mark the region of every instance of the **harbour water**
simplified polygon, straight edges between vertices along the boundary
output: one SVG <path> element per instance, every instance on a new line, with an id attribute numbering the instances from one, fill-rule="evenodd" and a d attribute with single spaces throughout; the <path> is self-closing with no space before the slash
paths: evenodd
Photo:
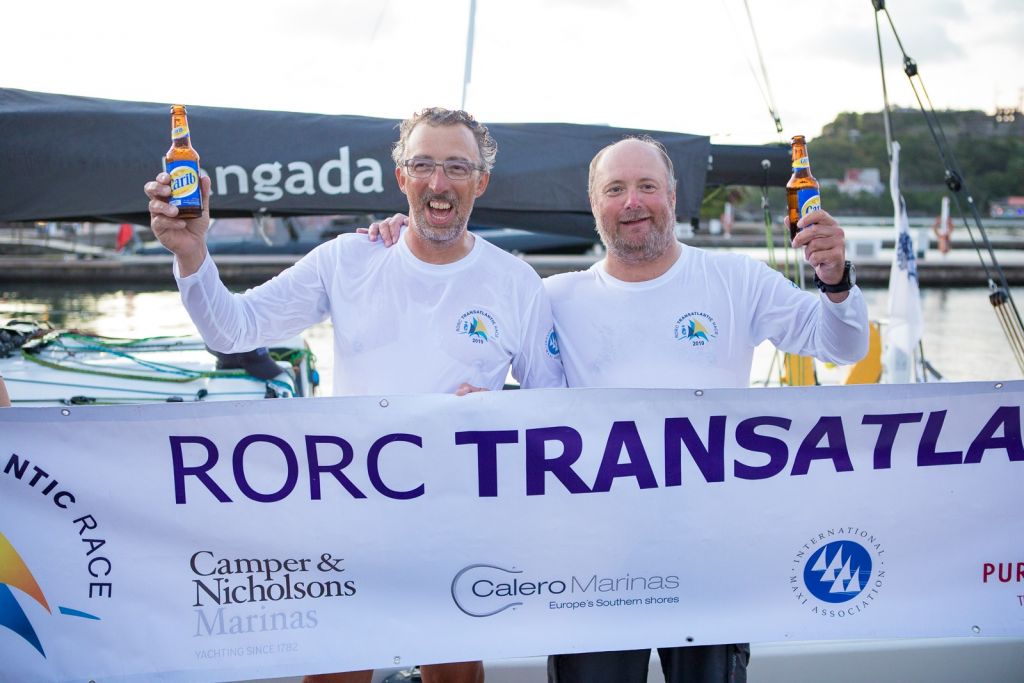
<path id="1" fill-rule="evenodd" d="M 173 289 L 80 288 L 48 285 L 37 285 L 23 288 L 5 287 L 0 290 L 0 322 L 15 318 L 44 322 L 56 328 L 76 328 L 107 336 L 137 337 L 194 334 L 195 330 Z M 922 307 L 925 324 L 923 343 L 926 359 L 949 381 L 998 380 L 1019 380 L 1023 377 L 983 288 L 924 288 L 922 292 Z M 320 395 L 331 395 L 333 359 L 331 322 L 323 322 L 309 329 L 305 338 L 316 356 L 321 378 Z M 872 319 L 884 321 L 887 316 L 887 293 L 886 289 L 868 288 L 864 290 Z M 752 377 L 753 382 L 764 382 L 768 377 L 772 361 L 772 347 L 766 343 L 756 351 Z M 1024 292 L 1017 288 L 1013 293 L 1017 302 L 1024 302 Z"/>

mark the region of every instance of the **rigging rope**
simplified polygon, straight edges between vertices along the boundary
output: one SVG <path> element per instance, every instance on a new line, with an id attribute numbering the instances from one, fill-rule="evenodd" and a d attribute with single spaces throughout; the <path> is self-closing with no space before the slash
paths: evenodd
<path id="1" fill-rule="evenodd" d="M 55 370 L 112 379 L 169 383 L 181 385 L 202 380 L 233 379 L 258 385 L 266 398 L 312 394 L 319 381 L 315 356 L 309 348 L 276 348 L 268 351 L 272 360 L 284 362 L 291 366 L 293 376 L 266 380 L 254 377 L 242 369 L 197 370 L 169 363 L 144 359 L 140 354 L 175 352 L 199 353 L 205 357 L 208 350 L 202 341 L 178 336 L 154 336 L 142 338 L 109 337 L 72 330 L 57 330 L 29 321 L 12 320 L 0 327 L 0 359 L 18 354 L 26 361 Z M 100 392 L 90 396 L 77 395 L 68 397 L 16 399 L 16 403 L 113 404 L 158 401 L 202 400 L 212 397 L 252 397 L 255 390 L 211 391 L 209 386 L 202 386 L 192 394 L 183 394 L 177 387 L 164 391 L 123 386 L 106 386 L 8 376 L 7 381 L 28 384 Z M 119 362 L 123 369 L 110 370 L 111 361 Z M 301 388 L 306 380 L 309 385 L 308 391 Z M 119 395 L 103 395 L 114 390 Z M 138 366 L 140 370 L 132 370 L 131 364 Z"/>
<path id="2" fill-rule="evenodd" d="M 779 385 L 786 385 L 804 386 L 818 383 L 813 359 L 790 353 L 785 353 L 776 348 L 772 354 L 772 358 L 764 384 L 766 387 L 777 369 Z M 773 222 L 769 198 L 769 171 L 772 165 L 768 159 L 763 159 L 762 164 L 764 179 L 761 186 L 761 202 L 768 255 L 768 265 L 774 269 L 778 269 L 774 246 Z M 790 249 L 790 243 L 784 234 L 782 241 L 784 248 L 783 274 L 790 282 L 799 279 L 799 286 L 803 288 L 803 274 L 797 251 Z"/>
<path id="3" fill-rule="evenodd" d="M 34 342 L 28 343 L 21 347 L 21 354 L 24 359 L 45 367 L 58 370 L 111 378 L 172 383 L 186 383 L 202 379 L 228 378 L 247 379 L 262 383 L 267 381 L 251 377 L 243 370 L 195 370 L 172 364 L 143 359 L 136 354 L 144 351 L 191 350 L 205 350 L 204 346 L 197 343 L 190 344 L 178 337 L 151 337 L 139 339 L 129 339 L 106 337 L 57 330 L 49 333 Z M 102 353 L 129 361 L 154 374 L 139 372 L 106 370 L 89 364 L 87 359 L 82 359 L 79 354 Z M 277 354 L 293 363 L 303 357 L 312 358 L 312 353 L 307 350 L 295 350 Z M 52 360 L 43 358 L 40 352 L 45 349 L 65 355 Z M 153 344 L 163 340 L 173 340 L 168 343 L 157 345 Z M 77 345 L 69 345 L 66 340 L 75 341 Z M 122 349 L 132 349 L 134 353 Z"/>
<path id="4" fill-rule="evenodd" d="M 744 5 L 750 29 L 752 35 L 765 88 L 768 98 L 767 102 L 770 113 L 775 123 L 777 133 L 782 134 L 783 128 L 780 117 L 776 106 L 762 52 L 750 9 L 748 0 L 744 0 Z"/>
<path id="5" fill-rule="evenodd" d="M 766 387 L 778 367 L 778 379 L 780 384 L 802 385 L 818 384 L 813 359 L 803 358 L 797 355 L 783 352 L 776 348 L 764 383 Z M 775 103 L 766 66 L 753 20 L 748 0 L 743 0 L 749 27 L 754 43 L 760 69 L 760 79 L 751 61 L 745 52 L 745 58 L 764 101 L 774 122 L 777 133 L 782 134 L 784 128 Z M 761 161 L 764 174 L 761 189 L 761 202 L 769 267 L 778 270 L 778 265 L 774 244 L 773 221 L 769 198 L 769 171 L 772 165 L 767 158 Z M 783 257 L 782 270 L 784 277 L 803 289 L 806 284 L 799 253 L 791 248 L 790 240 L 783 233 Z M 730 19 L 735 24 L 727 3 L 723 0 L 723 4 Z"/>
<path id="6" fill-rule="evenodd" d="M 887 82 L 885 74 L 885 70 L 880 28 L 878 18 L 877 10 L 875 14 L 876 39 L 878 51 L 883 94 L 883 120 L 886 142 L 887 155 L 891 164 L 892 156 L 892 134 L 890 118 L 890 106 L 887 91 Z M 875 4 L 876 10 L 879 5 Z"/>
<path id="7" fill-rule="evenodd" d="M 776 132 L 781 134 L 783 130 L 783 125 L 775 103 L 762 52 L 750 9 L 747 0 L 743 0 L 749 27 L 754 43 L 760 69 L 760 76 L 748 54 L 744 50 L 744 58 L 763 100 L 775 125 Z M 737 33 L 736 22 L 728 5 L 728 0 L 722 0 L 722 4 L 730 21 Z"/>

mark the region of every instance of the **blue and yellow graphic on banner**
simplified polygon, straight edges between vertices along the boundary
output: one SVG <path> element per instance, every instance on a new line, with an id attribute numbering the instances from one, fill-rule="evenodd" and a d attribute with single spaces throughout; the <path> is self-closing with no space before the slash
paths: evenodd
<path id="1" fill-rule="evenodd" d="M 27 595 L 52 614 L 52 611 L 36 579 L 18 552 L 4 535 L 0 532 L 0 626 L 9 629 L 23 638 L 35 648 L 41 655 L 46 656 L 43 646 L 35 630 L 11 589 L 14 588 Z M 57 609 L 62 615 L 84 618 L 98 621 L 99 617 L 83 611 L 61 606 Z"/>
<path id="2" fill-rule="evenodd" d="M 10 588 L 16 588 L 35 600 L 49 612 L 51 611 L 40 587 L 29 569 L 18 553 L 2 533 L 0 533 L 0 626 L 6 627 L 21 636 L 45 656 L 42 646 L 27 616 L 15 598 Z"/>

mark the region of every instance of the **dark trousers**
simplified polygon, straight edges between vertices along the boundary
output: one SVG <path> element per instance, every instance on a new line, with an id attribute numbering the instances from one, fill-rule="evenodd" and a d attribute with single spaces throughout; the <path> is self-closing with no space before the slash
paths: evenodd
<path id="1" fill-rule="evenodd" d="M 658 650 L 666 683 L 746 683 L 746 670 L 750 655 L 749 644 L 721 645 L 662 648 Z M 647 679 L 651 650 L 638 650 L 555 655 L 548 657 L 548 683 L 644 683 Z"/>

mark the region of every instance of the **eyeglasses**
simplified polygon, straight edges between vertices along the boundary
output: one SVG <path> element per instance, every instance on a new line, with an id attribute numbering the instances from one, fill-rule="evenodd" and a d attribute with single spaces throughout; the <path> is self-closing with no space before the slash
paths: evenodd
<path id="1" fill-rule="evenodd" d="M 426 178 L 432 176 L 437 166 L 442 166 L 445 176 L 452 180 L 466 180 L 472 175 L 473 171 L 482 171 L 486 169 L 464 160 L 447 160 L 441 163 L 429 158 L 414 158 L 405 160 L 402 164 L 411 176 L 417 178 Z"/>

